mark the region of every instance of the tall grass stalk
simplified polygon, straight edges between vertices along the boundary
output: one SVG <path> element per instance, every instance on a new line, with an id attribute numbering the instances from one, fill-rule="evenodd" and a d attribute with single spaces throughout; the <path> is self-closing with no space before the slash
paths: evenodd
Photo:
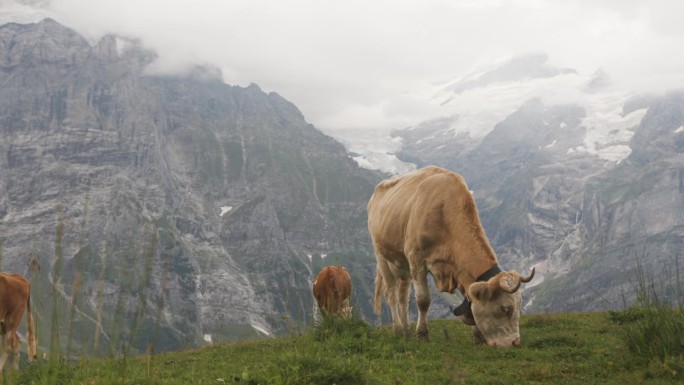
<path id="1" fill-rule="evenodd" d="M 57 205 L 57 224 L 55 242 L 55 249 L 54 253 L 52 285 L 52 304 L 51 333 L 48 374 L 48 383 L 53 385 L 56 381 L 59 362 L 61 358 L 60 350 L 59 325 L 60 294 L 61 286 L 61 278 L 63 258 L 63 254 L 62 241 L 64 233 L 64 208 L 62 204 Z"/>
<path id="2" fill-rule="evenodd" d="M 78 294 L 80 291 L 83 273 L 88 271 L 88 267 L 91 258 L 90 253 L 85 250 L 85 239 L 86 227 L 90 203 L 90 178 L 87 178 L 84 206 L 81 221 L 79 236 L 79 248 L 74 257 L 74 267 L 75 271 L 72 283 L 71 296 L 69 304 L 68 319 L 67 345 L 66 352 L 67 357 L 71 356 L 73 336 L 73 327 L 77 306 Z M 84 256 L 85 253 L 89 254 Z"/>
<path id="3" fill-rule="evenodd" d="M 681 306 L 683 293 L 680 286 L 678 261 L 675 263 L 676 269 L 676 290 L 675 295 L 676 301 L 663 300 L 659 294 L 654 278 L 647 275 L 637 255 L 637 267 L 636 304 L 634 308 L 628 309 L 631 313 L 630 320 L 625 332 L 625 340 L 629 349 L 633 354 L 645 358 L 657 358 L 663 363 L 672 358 L 676 358 L 680 360 L 684 357 L 684 310 Z M 669 283 L 664 281 L 663 285 Z"/>
<path id="4" fill-rule="evenodd" d="M 97 306 L 96 311 L 96 322 L 93 341 L 93 348 L 92 352 L 94 356 L 99 350 L 100 336 L 103 331 L 102 326 L 103 316 L 104 296 L 105 274 L 110 258 L 108 242 L 105 238 L 102 248 L 101 267 L 97 281 L 97 285 L 96 302 Z M 109 224 L 105 223 L 105 234 L 108 234 Z"/>

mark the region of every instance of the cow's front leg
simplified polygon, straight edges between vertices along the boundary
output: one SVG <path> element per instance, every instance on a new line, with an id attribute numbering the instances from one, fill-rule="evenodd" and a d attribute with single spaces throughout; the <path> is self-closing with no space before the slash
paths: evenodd
<path id="1" fill-rule="evenodd" d="M 431 296 L 427 280 L 427 270 L 421 269 L 416 271 L 413 276 L 416 301 L 419 313 L 416 329 L 416 336 L 420 339 L 429 340 L 429 336 L 427 319 L 427 315 L 431 302 Z"/>

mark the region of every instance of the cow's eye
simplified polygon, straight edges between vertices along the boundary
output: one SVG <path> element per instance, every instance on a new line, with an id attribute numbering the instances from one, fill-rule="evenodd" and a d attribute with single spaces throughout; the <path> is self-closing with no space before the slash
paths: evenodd
<path id="1" fill-rule="evenodd" d="M 506 316 L 510 317 L 512 314 L 512 308 L 511 308 L 507 306 L 501 306 L 501 310 Z"/>

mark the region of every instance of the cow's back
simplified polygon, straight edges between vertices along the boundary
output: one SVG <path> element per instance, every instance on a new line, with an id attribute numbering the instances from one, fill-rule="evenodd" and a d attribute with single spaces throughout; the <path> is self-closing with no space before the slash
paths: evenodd
<path id="1" fill-rule="evenodd" d="M 461 176 L 439 167 L 431 166 L 380 182 L 376 187 L 368 205 L 368 225 L 370 234 L 377 247 L 385 248 L 389 252 L 393 251 L 402 252 L 408 234 L 419 237 L 424 233 L 430 233 L 432 228 L 437 229 L 444 229 L 444 223 L 429 223 L 445 220 L 439 212 L 444 211 L 446 205 L 461 204 L 453 199 L 463 195 L 468 190 Z M 466 199 L 472 199 L 468 193 Z"/>
<path id="2" fill-rule="evenodd" d="M 349 298 L 351 294 L 351 278 L 347 269 L 341 266 L 327 266 L 321 270 L 317 276 L 313 286 L 313 293 L 318 305 L 320 309 L 330 314 L 340 314 L 345 308 L 349 306 Z"/>
<path id="3" fill-rule="evenodd" d="M 0 318 L 4 319 L 11 313 L 21 310 L 21 314 L 23 314 L 29 294 L 30 288 L 30 284 L 26 278 L 17 274 L 12 274 L 0 273 Z"/>

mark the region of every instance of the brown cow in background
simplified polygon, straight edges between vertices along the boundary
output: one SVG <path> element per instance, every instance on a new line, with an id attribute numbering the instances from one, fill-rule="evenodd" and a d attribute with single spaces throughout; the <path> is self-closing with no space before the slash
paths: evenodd
<path id="1" fill-rule="evenodd" d="M 318 307 L 323 315 L 347 317 L 351 315 L 351 309 L 349 301 L 352 285 L 350 275 L 346 268 L 339 266 L 327 266 L 320 271 L 313 285 L 313 294 L 317 302 Z"/>
<path id="2" fill-rule="evenodd" d="M 427 314 L 431 301 L 427 278 L 428 272 L 433 276 L 437 288 L 442 292 L 454 293 L 458 289 L 469 301 L 464 312 L 456 315 L 467 314 L 465 322 L 471 317 L 475 335 L 482 336 L 490 346 L 516 346 L 520 344 L 519 321 L 521 301 L 520 284 L 532 280 L 534 269 L 529 277 L 522 277 L 516 272 L 501 271 L 495 254 L 486 237 L 480 222 L 475 202 L 462 176 L 439 167 L 432 166 L 386 180 L 378 184 L 368 204 L 368 226 L 377 260 L 375 298 L 375 311 L 380 314 L 383 295 L 390 306 L 394 332 L 407 333 L 409 329 L 408 310 L 410 285 L 413 281 L 419 316 L 416 328 L 416 336 L 428 339 Z"/>
<path id="3" fill-rule="evenodd" d="M 17 331 L 24 313 L 27 310 L 28 361 L 33 361 L 36 357 L 36 343 L 34 321 L 31 311 L 30 300 L 30 284 L 26 278 L 17 274 L 12 274 L 0 273 L 0 323 L 2 338 L 3 351 L 0 357 L 0 371 L 2 370 L 11 352 L 12 364 L 13 369 L 19 369 L 19 361 L 18 357 L 20 345 L 19 337 Z"/>

